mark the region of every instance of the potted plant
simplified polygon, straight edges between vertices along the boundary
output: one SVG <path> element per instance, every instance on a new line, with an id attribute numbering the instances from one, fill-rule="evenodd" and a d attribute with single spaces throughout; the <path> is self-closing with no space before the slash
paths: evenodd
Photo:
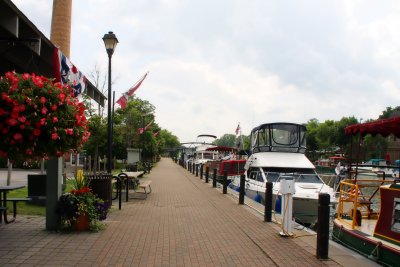
<path id="1" fill-rule="evenodd" d="M 92 191 L 89 186 L 88 180 L 84 176 L 82 171 L 78 171 L 73 183 L 73 189 L 68 193 L 62 195 L 59 200 L 58 209 L 61 219 L 61 228 L 66 229 L 70 229 L 79 231 L 84 230 L 88 230 L 97 231 L 103 228 L 104 225 L 99 222 L 106 219 L 108 211 L 108 205 L 104 203 L 104 201 L 97 197 Z"/>

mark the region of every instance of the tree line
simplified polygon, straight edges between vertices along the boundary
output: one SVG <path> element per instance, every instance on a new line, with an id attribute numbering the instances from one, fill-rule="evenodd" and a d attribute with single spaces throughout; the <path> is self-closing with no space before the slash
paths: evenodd
<path id="1" fill-rule="evenodd" d="M 307 129 L 307 151 L 306 153 L 309 159 L 313 161 L 319 158 L 324 157 L 332 156 L 336 154 L 342 154 L 350 157 L 354 157 L 354 150 L 352 155 L 349 156 L 353 139 L 353 146 L 359 140 L 356 138 L 351 138 L 345 135 L 345 128 L 350 125 L 360 123 L 361 119 L 359 120 L 353 116 L 350 117 L 344 117 L 337 121 L 333 120 L 327 120 L 323 122 L 319 122 L 316 118 L 311 119 L 306 123 L 304 123 Z M 372 137 L 371 135 L 366 135 L 361 141 L 361 154 L 364 160 L 371 158 L 385 158 L 386 150 L 390 139 L 379 136 Z M 250 146 L 250 135 L 237 136 L 233 134 L 225 134 L 214 142 L 216 145 L 221 146 L 237 147 L 240 149 L 249 150 Z M 382 119 L 398 116 L 400 116 L 400 106 L 393 108 L 388 106 L 377 119 Z M 362 122 L 368 122 L 376 119 L 369 119 Z"/>

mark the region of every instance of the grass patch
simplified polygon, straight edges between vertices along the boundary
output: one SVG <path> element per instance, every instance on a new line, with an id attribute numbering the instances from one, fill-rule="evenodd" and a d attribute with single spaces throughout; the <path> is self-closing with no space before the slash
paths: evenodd
<path id="1" fill-rule="evenodd" d="M 45 216 L 46 210 L 45 211 L 45 206 L 41 206 L 32 204 L 25 202 L 18 202 L 17 204 L 17 216 L 19 215 L 18 214 L 23 215 L 30 215 Z M 24 188 L 13 190 L 8 193 L 7 192 L 7 197 L 10 198 L 23 198 L 28 196 L 27 187 L 24 187 Z M 13 210 L 12 203 L 13 202 L 8 202 L 7 205 L 8 210 L 11 214 L 12 208 Z"/>

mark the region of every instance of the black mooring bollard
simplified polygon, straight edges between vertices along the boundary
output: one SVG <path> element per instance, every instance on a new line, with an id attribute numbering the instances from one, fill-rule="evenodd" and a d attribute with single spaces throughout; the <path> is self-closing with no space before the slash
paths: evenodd
<path id="1" fill-rule="evenodd" d="M 240 183 L 239 200 L 239 204 L 243 205 L 244 204 L 245 188 L 245 176 L 243 173 L 240 177 Z"/>
<path id="2" fill-rule="evenodd" d="M 209 181 L 209 167 L 206 168 L 205 179 L 205 183 L 208 183 Z"/>
<path id="3" fill-rule="evenodd" d="M 318 210 L 318 221 L 317 238 L 317 242 L 316 257 L 319 259 L 328 259 L 329 243 L 329 230 L 330 200 L 330 195 L 325 193 L 319 193 Z"/>
<path id="4" fill-rule="evenodd" d="M 187 163 L 187 169 L 190 173 L 191 171 L 191 167 L 190 169 L 191 165 L 192 164 Z"/>
<path id="5" fill-rule="evenodd" d="M 203 171 L 204 165 L 203 164 L 199 165 L 200 167 L 200 179 L 203 179 Z"/>
<path id="6" fill-rule="evenodd" d="M 272 182 L 268 182 L 266 183 L 265 200 L 265 204 L 264 217 L 264 221 L 267 222 L 271 222 L 272 220 L 272 216 L 273 196 L 272 194 L 273 190 L 273 186 Z"/>
<path id="7" fill-rule="evenodd" d="M 223 194 L 227 194 L 227 171 L 224 171 L 223 182 Z"/>
<path id="8" fill-rule="evenodd" d="M 194 167 L 196 168 L 196 172 L 195 176 L 198 177 L 199 171 L 199 165 L 198 164 Z"/>
<path id="9" fill-rule="evenodd" d="M 213 169 L 213 182 L 212 183 L 214 189 L 216 186 L 216 181 L 217 173 L 217 169 Z"/>
<path id="10" fill-rule="evenodd" d="M 192 172 L 194 176 L 195 173 L 195 163 L 193 163 L 192 166 Z"/>

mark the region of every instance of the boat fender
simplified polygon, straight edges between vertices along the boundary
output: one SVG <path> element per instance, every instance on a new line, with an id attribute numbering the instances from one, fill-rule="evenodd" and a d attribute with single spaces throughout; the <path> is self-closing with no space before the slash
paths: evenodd
<path id="1" fill-rule="evenodd" d="M 279 195 L 276 200 L 275 207 L 275 212 L 280 213 L 281 213 L 281 198 Z"/>
<path id="2" fill-rule="evenodd" d="M 253 199 L 255 201 L 259 203 L 261 203 L 262 197 L 261 199 L 261 195 L 257 194 Z"/>

